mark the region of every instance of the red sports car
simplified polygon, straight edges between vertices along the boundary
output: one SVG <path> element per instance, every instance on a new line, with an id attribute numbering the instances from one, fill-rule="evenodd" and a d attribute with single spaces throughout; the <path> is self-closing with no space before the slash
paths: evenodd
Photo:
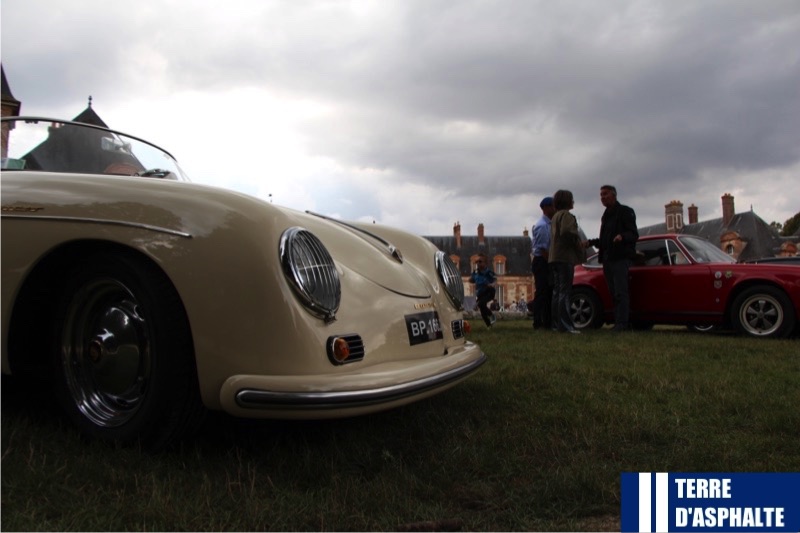
<path id="1" fill-rule="evenodd" d="M 800 311 L 800 269 L 797 265 L 769 263 L 759 264 L 740 264 L 705 239 L 688 235 L 655 235 L 641 238 L 637 243 L 637 256 L 630 270 L 631 320 L 634 329 L 647 329 L 656 324 L 678 324 L 704 329 L 714 326 L 733 329 L 757 337 L 787 337 L 794 333 Z M 595 255 L 587 263 L 576 267 L 571 302 L 572 317 L 576 328 L 598 328 L 613 321 L 613 306 L 601 265 Z"/>

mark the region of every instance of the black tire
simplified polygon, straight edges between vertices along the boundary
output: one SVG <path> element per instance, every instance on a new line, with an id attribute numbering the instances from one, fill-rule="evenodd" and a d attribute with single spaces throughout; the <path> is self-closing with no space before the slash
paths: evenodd
<path id="1" fill-rule="evenodd" d="M 56 313 L 54 373 L 56 394 L 70 418 L 87 437 L 126 444 L 137 442 L 150 449 L 159 449 L 178 439 L 198 426 L 204 412 L 200 399 L 190 329 L 180 298 L 168 278 L 152 263 L 129 252 L 117 253 L 102 252 L 85 257 L 68 272 Z"/>
<path id="2" fill-rule="evenodd" d="M 570 298 L 570 313 L 575 329 L 599 328 L 603 326 L 604 320 L 604 313 L 600 299 L 592 289 L 582 287 L 573 289 Z"/>
<path id="3" fill-rule="evenodd" d="M 732 307 L 732 322 L 739 332 L 756 337 L 788 337 L 793 331 L 796 319 L 794 309 L 791 302 L 784 292 L 771 286 L 756 286 L 745 290 L 737 296 Z"/>

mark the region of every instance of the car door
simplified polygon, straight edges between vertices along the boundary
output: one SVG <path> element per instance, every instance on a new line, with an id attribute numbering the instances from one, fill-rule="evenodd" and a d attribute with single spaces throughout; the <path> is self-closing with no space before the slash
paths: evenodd
<path id="1" fill-rule="evenodd" d="M 678 322 L 696 320 L 716 311 L 712 299 L 713 276 L 708 265 L 692 263 L 671 238 L 640 241 L 637 245 L 638 259 L 630 269 L 631 313 L 634 320 L 658 322 Z"/>

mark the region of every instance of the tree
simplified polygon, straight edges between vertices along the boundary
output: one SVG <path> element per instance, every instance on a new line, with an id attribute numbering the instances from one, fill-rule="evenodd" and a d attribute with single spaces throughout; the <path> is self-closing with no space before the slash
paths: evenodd
<path id="1" fill-rule="evenodd" d="M 783 236 L 790 236 L 797 232 L 798 229 L 800 229 L 800 211 L 792 217 L 786 220 L 784 224 L 780 233 Z"/>

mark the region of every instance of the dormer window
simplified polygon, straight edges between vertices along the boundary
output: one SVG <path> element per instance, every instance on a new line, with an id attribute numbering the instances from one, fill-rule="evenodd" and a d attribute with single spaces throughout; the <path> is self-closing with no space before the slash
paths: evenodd
<path id="1" fill-rule="evenodd" d="M 502 255 L 495 255 L 492 262 L 493 266 L 493 269 L 496 275 L 500 276 L 506 274 L 506 268 L 507 258 Z"/>

